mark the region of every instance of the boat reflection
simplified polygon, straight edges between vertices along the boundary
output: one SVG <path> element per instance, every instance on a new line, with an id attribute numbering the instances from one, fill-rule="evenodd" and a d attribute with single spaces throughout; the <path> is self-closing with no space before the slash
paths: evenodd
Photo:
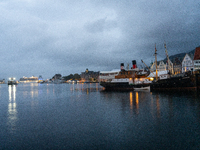
<path id="1" fill-rule="evenodd" d="M 9 85 L 8 88 L 9 95 L 8 110 L 8 124 L 10 132 L 14 132 L 16 129 L 16 123 L 18 118 L 17 115 L 17 111 L 16 96 L 16 85 Z"/>

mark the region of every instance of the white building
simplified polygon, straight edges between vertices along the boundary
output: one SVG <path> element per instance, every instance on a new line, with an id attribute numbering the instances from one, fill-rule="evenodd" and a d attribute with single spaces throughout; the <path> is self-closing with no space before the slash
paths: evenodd
<path id="1" fill-rule="evenodd" d="M 170 68 L 167 63 L 165 64 L 163 60 L 157 62 L 157 71 L 163 71 L 170 70 L 168 69 L 172 70 L 173 70 L 173 64 L 170 59 L 169 61 L 171 68 L 171 69 Z M 150 69 L 153 71 L 155 71 L 156 70 L 156 66 L 155 62 L 151 65 Z"/>
<path id="2" fill-rule="evenodd" d="M 158 67 L 158 71 L 165 71 L 166 69 L 166 64 L 162 61 L 160 61 Z"/>
<path id="3" fill-rule="evenodd" d="M 194 66 L 193 62 L 193 58 L 192 60 L 191 57 L 187 54 L 186 54 L 182 62 L 182 74 L 184 72 L 193 70 Z"/>

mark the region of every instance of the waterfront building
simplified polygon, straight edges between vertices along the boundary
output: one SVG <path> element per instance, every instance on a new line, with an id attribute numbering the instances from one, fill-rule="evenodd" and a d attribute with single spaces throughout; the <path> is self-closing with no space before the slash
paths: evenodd
<path id="1" fill-rule="evenodd" d="M 87 82 L 98 82 L 99 80 L 99 71 L 97 72 L 91 71 L 90 72 L 87 68 L 86 71 L 81 73 L 80 77 L 81 75 L 81 80 Z"/>
<path id="2" fill-rule="evenodd" d="M 157 61 L 157 71 L 165 71 L 167 69 L 167 65 L 162 59 L 161 61 Z M 155 61 L 151 66 L 151 68 L 150 66 L 151 71 L 156 71 L 156 66 Z"/>
<path id="3" fill-rule="evenodd" d="M 180 60 L 176 57 L 173 63 L 173 68 L 174 66 L 173 70 L 174 68 L 174 74 L 178 74 L 182 73 L 182 64 Z"/>
<path id="4" fill-rule="evenodd" d="M 188 71 L 192 71 L 194 67 L 193 59 L 190 59 L 192 58 L 188 55 L 190 54 L 186 54 L 182 62 L 182 73 Z"/>
<path id="5" fill-rule="evenodd" d="M 164 62 L 165 61 L 159 61 L 158 70 L 159 71 L 165 71 L 167 66 L 166 65 Z"/>
<path id="6" fill-rule="evenodd" d="M 5 84 L 5 79 L 1 79 L 0 82 L 0 84 Z"/>
<path id="7" fill-rule="evenodd" d="M 187 53 L 182 53 L 173 55 L 169 57 L 169 64 L 168 66 L 168 62 L 166 57 L 164 60 L 157 61 L 157 70 L 159 71 L 170 70 L 171 73 L 175 74 L 184 73 L 182 72 L 193 70 L 200 69 L 200 47 L 197 47 L 197 48 Z M 155 61 L 150 64 L 150 69 L 151 71 L 155 71 L 156 69 Z M 195 53 L 196 50 L 196 55 Z"/>
<path id="8" fill-rule="evenodd" d="M 197 70 L 199 70 L 200 68 L 200 47 L 198 47 L 195 49 L 194 58 L 194 71 Z"/>

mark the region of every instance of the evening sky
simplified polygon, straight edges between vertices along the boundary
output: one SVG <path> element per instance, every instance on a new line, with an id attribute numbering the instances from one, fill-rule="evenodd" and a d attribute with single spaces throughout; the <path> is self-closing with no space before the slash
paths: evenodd
<path id="1" fill-rule="evenodd" d="M 165 59 L 165 55 L 164 42 L 166 42 L 169 55 L 171 55 L 183 52 L 188 52 L 200 45 L 200 0 L 131 0 L 0 0 L 0 7 L 1 12 L 0 17 L 0 49 L 1 69 L 0 78 L 6 78 L 13 76 L 18 79 L 24 76 L 37 76 L 41 75 L 45 78 L 50 78 L 55 74 L 59 73 L 65 76 L 71 74 L 84 72 L 87 68 L 92 71 L 104 71 L 120 68 L 120 63 L 131 65 L 131 60 L 137 60 L 138 66 L 142 65 L 141 58 L 148 64 L 154 59 L 155 42 L 158 50 L 158 59 Z"/>

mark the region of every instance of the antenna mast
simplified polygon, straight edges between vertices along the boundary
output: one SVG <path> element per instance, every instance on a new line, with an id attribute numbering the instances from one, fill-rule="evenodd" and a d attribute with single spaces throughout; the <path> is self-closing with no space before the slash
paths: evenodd
<path id="1" fill-rule="evenodd" d="M 143 60 L 141 60 L 143 64 L 144 62 L 144 64 L 155 77 L 155 73 L 154 75 L 153 71 L 150 70 L 150 69 Z"/>
<path id="2" fill-rule="evenodd" d="M 167 57 L 168 63 L 169 68 L 167 69 L 172 71 L 172 75 L 173 73 L 173 68 L 170 63 L 170 58 L 169 60 L 168 52 L 166 47 L 166 43 L 164 43 L 165 51 Z"/>
<path id="3" fill-rule="evenodd" d="M 155 52 L 154 56 L 155 54 L 155 59 L 156 71 L 156 80 L 158 80 L 158 76 L 157 67 L 157 54 L 156 43 L 155 45 Z"/>

